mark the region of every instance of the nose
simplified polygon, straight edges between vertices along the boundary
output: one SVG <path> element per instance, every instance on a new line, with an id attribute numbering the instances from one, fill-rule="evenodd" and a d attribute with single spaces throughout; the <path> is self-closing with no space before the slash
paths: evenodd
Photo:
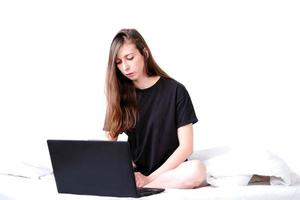
<path id="1" fill-rule="evenodd" d="M 129 66 L 126 61 L 123 61 L 122 63 L 122 67 L 124 71 L 128 70 L 129 68 Z"/>

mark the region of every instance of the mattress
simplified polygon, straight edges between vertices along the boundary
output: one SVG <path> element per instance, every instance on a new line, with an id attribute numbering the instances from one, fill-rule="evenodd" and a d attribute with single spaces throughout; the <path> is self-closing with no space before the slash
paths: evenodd
<path id="1" fill-rule="evenodd" d="M 181 199 L 190 200 L 218 200 L 216 199 L 225 200 L 256 200 L 260 199 L 265 200 L 296 200 L 300 199 L 300 184 L 299 177 L 294 177 L 295 179 L 294 184 L 289 186 L 279 185 L 261 185 L 263 184 L 255 185 L 240 186 L 222 187 L 214 187 L 210 186 L 194 189 L 166 189 L 163 193 L 141 198 L 140 199 L 177 200 Z M 55 200 L 75 200 L 79 199 L 82 200 L 127 199 L 135 199 L 133 198 L 125 198 L 107 197 L 83 195 L 63 194 L 57 193 L 55 181 L 52 175 L 46 178 L 40 179 L 34 179 L 5 175 L 0 175 L 0 183 L 1 187 L 0 192 L 0 200 L 23 200 L 32 199 Z"/>

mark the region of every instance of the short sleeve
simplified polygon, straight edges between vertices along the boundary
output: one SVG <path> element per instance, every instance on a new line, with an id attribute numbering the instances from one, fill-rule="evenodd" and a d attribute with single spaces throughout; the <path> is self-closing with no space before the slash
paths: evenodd
<path id="1" fill-rule="evenodd" d="M 179 85 L 177 89 L 176 100 L 176 124 L 177 128 L 191 123 L 193 124 L 197 122 L 198 121 L 192 102 L 188 92 L 184 86 L 183 85 Z"/>

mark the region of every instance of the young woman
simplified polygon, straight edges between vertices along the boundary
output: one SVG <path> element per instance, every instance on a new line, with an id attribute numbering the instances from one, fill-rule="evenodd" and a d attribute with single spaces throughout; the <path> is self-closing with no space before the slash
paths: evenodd
<path id="1" fill-rule="evenodd" d="M 158 65 L 153 58 L 150 50 L 144 39 L 136 29 L 121 29 L 114 38 L 111 44 L 106 79 L 107 111 L 104 126 L 108 139 L 113 140 L 117 140 L 119 134 L 123 132 L 128 135 L 128 139 L 135 169 L 135 176 L 137 187 L 144 187 L 179 188 L 193 188 L 205 185 L 206 175 L 206 171 L 202 162 L 198 160 L 187 160 L 193 151 L 193 124 L 198 121 L 189 95 L 184 86 L 167 75 Z"/>

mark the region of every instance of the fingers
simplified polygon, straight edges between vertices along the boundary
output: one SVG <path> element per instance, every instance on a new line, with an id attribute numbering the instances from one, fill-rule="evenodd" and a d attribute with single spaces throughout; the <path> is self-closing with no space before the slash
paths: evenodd
<path id="1" fill-rule="evenodd" d="M 132 161 L 132 164 L 133 168 L 136 168 L 136 164 Z"/>
<path id="2" fill-rule="evenodd" d="M 140 172 L 136 172 L 134 173 L 135 177 L 136 185 L 138 187 L 142 187 L 146 185 L 148 182 L 149 184 L 149 178 L 141 173 Z"/>
<path id="3" fill-rule="evenodd" d="M 137 188 L 138 187 L 142 187 L 140 186 L 141 184 L 140 172 L 135 172 L 135 180 Z"/>
<path id="4" fill-rule="evenodd" d="M 135 176 L 136 186 L 138 187 L 142 187 L 144 185 L 143 182 L 143 175 L 139 172 L 135 172 Z"/>

